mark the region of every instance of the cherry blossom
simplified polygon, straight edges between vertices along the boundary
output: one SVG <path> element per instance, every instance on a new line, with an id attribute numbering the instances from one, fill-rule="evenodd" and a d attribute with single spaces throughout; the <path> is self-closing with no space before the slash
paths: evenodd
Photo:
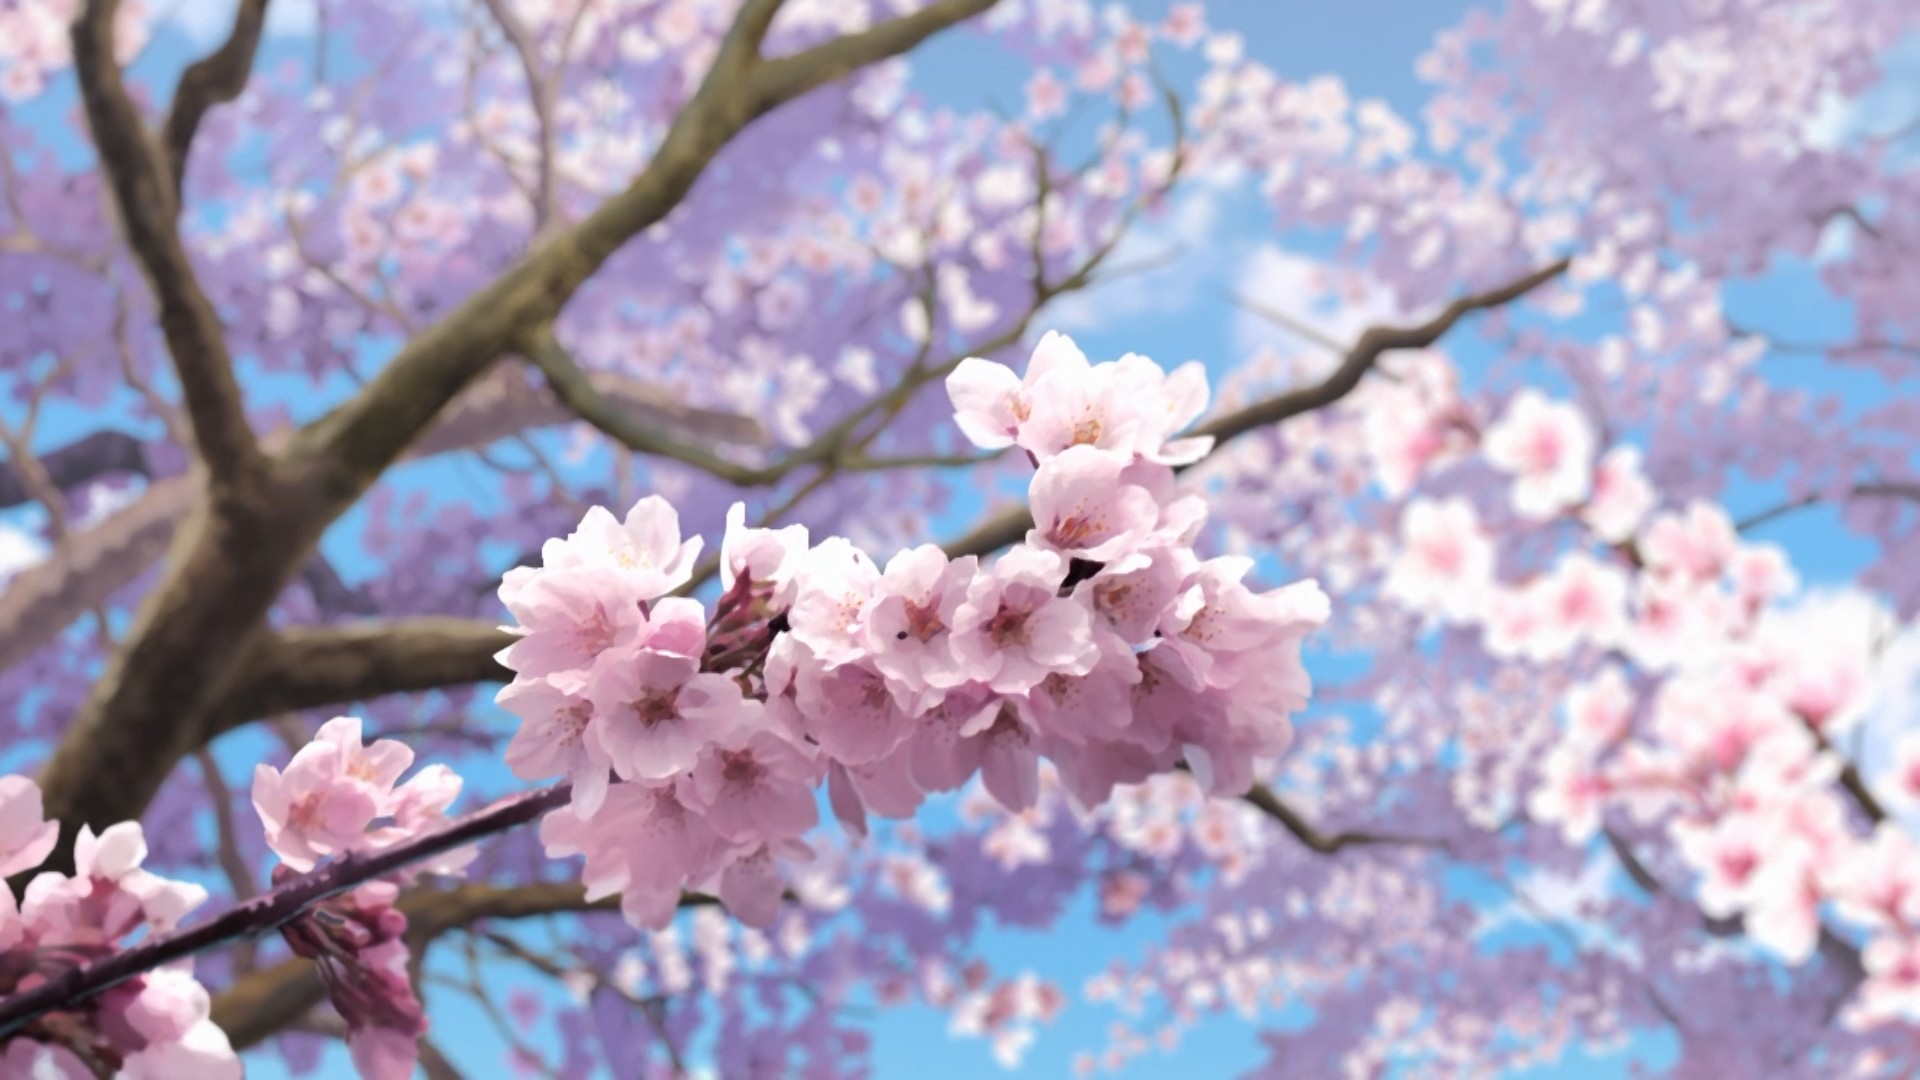
<path id="1" fill-rule="evenodd" d="M 1586 499 L 1593 481 L 1594 434 L 1585 417 L 1571 404 L 1553 401 L 1537 391 L 1528 389 L 1516 393 L 1499 421 L 1486 430 L 1483 450 L 1489 463 L 1515 477 L 1512 489 L 1513 508 L 1524 517 L 1544 518 Z"/>

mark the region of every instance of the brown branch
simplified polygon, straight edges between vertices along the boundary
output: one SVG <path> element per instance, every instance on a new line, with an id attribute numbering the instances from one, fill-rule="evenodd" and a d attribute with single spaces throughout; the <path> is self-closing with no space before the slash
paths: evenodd
<path id="1" fill-rule="evenodd" d="M 1187 434 L 1194 436 L 1212 436 L 1215 450 L 1227 442 L 1249 432 L 1332 405 L 1354 390 L 1383 354 L 1393 351 L 1428 347 L 1436 342 L 1466 315 L 1510 303 L 1566 272 L 1571 261 L 1563 259 L 1495 289 L 1458 298 L 1431 319 L 1412 326 L 1375 326 L 1364 331 L 1333 372 L 1318 383 L 1259 401 L 1202 423 Z M 948 555 L 985 554 L 1017 542 L 1033 527 L 1030 513 L 1022 506 L 999 512 L 962 536 L 944 545 Z"/>
<path id="2" fill-rule="evenodd" d="M 1842 986 L 1828 1010 L 1829 1020 L 1842 1002 L 1865 977 L 1864 966 L 1858 949 L 1837 935 L 1822 922 L 1819 928 L 1817 947 L 1820 954 L 1838 973 Z M 1635 885 L 1650 897 L 1667 899 L 1683 904 L 1638 857 L 1624 838 L 1610 828 L 1602 831 L 1609 847 Z M 1744 921 L 1740 916 L 1716 917 L 1694 909 L 1705 932 L 1716 937 L 1731 937 L 1744 932 Z"/>
<path id="3" fill-rule="evenodd" d="M 1284 802 L 1264 783 L 1256 783 L 1243 798 L 1247 803 L 1278 822 L 1307 848 L 1319 854 L 1334 855 L 1348 847 L 1382 845 L 1443 848 L 1444 844 L 1439 841 L 1425 838 L 1361 831 L 1323 832 Z"/>
<path id="4" fill-rule="evenodd" d="M 163 327 L 181 372 L 203 456 L 216 470 L 211 505 L 196 511 L 176 537 L 167 575 L 138 611 L 125 646 L 113 657 L 40 775 L 45 806 L 64 826 L 49 867 L 67 869 L 78 826 L 138 818 L 173 765 L 205 741 L 231 688 L 245 672 L 240 664 L 275 599 L 309 556 L 321 534 L 523 333 L 554 318 L 577 289 L 629 239 L 673 210 L 727 142 L 765 112 L 856 65 L 893 56 L 940 28 L 992 5 L 990 0 L 940 1 L 924 11 L 770 63 L 758 51 L 781 0 L 745 0 L 698 90 L 678 114 L 650 164 L 634 182 L 576 225 L 558 232 L 432 327 L 417 335 L 354 398 L 294 435 L 272 459 L 271 475 L 249 468 L 261 453 L 251 439 L 219 451 L 239 431 L 224 420 L 242 419 L 224 342 L 173 228 L 169 187 L 157 145 L 147 135 L 112 63 L 112 0 L 94 0 L 74 27 L 75 51 L 102 159 L 114 168 L 116 192 L 161 303 Z"/>
<path id="5" fill-rule="evenodd" d="M 515 637 L 482 620 L 428 616 L 332 626 L 291 628 L 257 637 L 240 669 L 245 673 L 215 710 L 208 738 L 262 716 L 401 693 L 486 682 L 507 682 L 513 675 L 492 658 Z"/>
<path id="6" fill-rule="evenodd" d="M 557 89 L 557 78 L 543 71 L 539 55 L 539 43 L 513 10 L 509 0 L 482 0 L 520 61 L 528 86 L 529 100 L 535 116 L 537 139 L 536 181 L 532 197 L 536 237 L 543 235 L 556 224 L 558 211 L 555 181 Z"/>
<path id="7" fill-rule="evenodd" d="M 115 56 L 113 27 L 118 0 L 89 0 L 70 29 L 75 67 L 99 161 L 107 176 L 128 245 L 135 255 L 158 306 L 161 328 L 178 375 L 201 458 L 209 469 L 216 495 L 234 495 L 239 502 L 253 501 L 248 491 L 265 481 L 265 462 L 245 416 L 244 404 L 219 318 L 201 287 L 175 224 L 179 203 L 165 151 L 152 137 L 124 84 Z"/>
<path id="8" fill-rule="evenodd" d="M 1439 314 L 1422 323 L 1405 327 L 1375 326 L 1364 331 L 1337 368 L 1319 383 L 1260 401 L 1204 423 L 1190 433 L 1196 436 L 1212 436 L 1218 445 L 1253 430 L 1329 406 L 1352 392 L 1381 356 L 1390 351 L 1423 348 L 1433 345 L 1466 315 L 1508 304 L 1565 273 L 1571 260 L 1563 259 L 1490 291 L 1467 295 L 1448 304 Z"/>
<path id="9" fill-rule="evenodd" d="M 757 468 L 728 461 L 697 443 L 677 440 L 644 419 L 619 407 L 596 390 L 590 378 L 575 362 L 548 326 L 542 326 L 522 337 L 518 350 L 541 371 L 555 396 L 577 416 L 633 451 L 679 461 L 743 487 L 774 482 L 786 473 L 790 466 Z"/>
<path id="10" fill-rule="evenodd" d="M 48 482 L 61 491 L 71 493 L 76 489 L 103 478 L 116 475 L 151 476 L 144 445 L 134 436 L 117 430 L 103 429 L 88 434 L 38 456 L 38 464 Z M 0 462 L 0 509 L 29 501 L 34 496 L 27 488 L 22 464 L 11 458 Z"/>
<path id="11" fill-rule="evenodd" d="M 921 11 L 777 60 L 762 61 L 758 51 L 781 0 L 746 0 L 701 85 L 675 119 L 643 174 L 580 222 L 562 229 L 439 323 L 414 338 L 357 397 L 303 431 L 289 457 L 320 474 L 329 513 L 344 509 L 425 427 L 449 400 L 525 335 L 553 321 L 576 290 L 630 238 L 663 219 L 679 203 L 721 149 L 750 123 L 787 101 L 862 66 L 899 54 L 941 29 L 991 7 L 995 0 L 942 0 Z"/>
<path id="12" fill-rule="evenodd" d="M 408 946 L 418 954 L 432 940 L 453 930 L 488 919 L 520 919 L 572 913 L 618 910 L 618 896 L 588 902 L 580 884 L 544 883 L 504 887 L 470 884 L 444 890 L 420 890 L 402 897 L 398 908 L 408 917 Z M 237 1050 L 251 1046 L 281 1030 L 324 1001 L 324 991 L 308 960 L 293 959 L 246 975 L 214 999 L 212 1015 Z M 703 894 L 687 894 L 681 900 L 681 907 L 709 905 L 717 901 Z"/>
<path id="13" fill-rule="evenodd" d="M 1745 532 L 1795 512 L 1829 501 L 1837 501 L 1822 493 L 1814 493 L 1781 503 L 1741 519 L 1735 523 L 1736 531 Z M 1908 482 L 1877 482 L 1856 484 L 1841 495 L 1840 499 L 1863 499 L 1886 498 L 1920 502 L 1920 483 Z"/>
<path id="14" fill-rule="evenodd" d="M 154 481 L 137 500 L 58 546 L 49 558 L 18 573 L 0 593 L 0 671 L 12 666 L 55 638 L 64 628 L 145 572 L 164 555 L 175 532 L 199 504 L 199 482 L 183 476 Z M 453 403 L 412 449 L 411 457 L 474 449 L 527 429 L 573 422 L 579 418 L 545 387 L 528 387 L 516 372 L 503 370 L 480 381 Z M 759 446 L 768 441 L 759 423 L 747 416 L 681 404 L 650 383 L 617 374 L 598 372 L 589 375 L 594 391 L 613 405 L 673 437 Z M 104 430 L 48 454 L 42 461 L 53 481 L 64 490 L 114 472 L 150 474 L 138 439 Z M 0 506 L 12 504 L 18 484 L 12 465 L 0 465 Z M 28 497 L 21 487 L 17 500 Z"/>
<path id="15" fill-rule="evenodd" d="M 214 105 L 233 101 L 245 88 L 265 23 L 269 0 L 240 0 L 228 39 L 214 52 L 186 68 L 180 77 L 163 131 L 163 141 L 168 160 L 175 199 L 176 215 L 184 201 L 183 177 L 190 150 L 200 122 Z"/>
<path id="16" fill-rule="evenodd" d="M 186 929 L 150 935 L 133 946 L 56 974 L 29 988 L 0 998 L 0 1039 L 13 1034 L 39 1016 L 73 1006 L 145 972 L 227 944 L 277 931 L 320 903 L 419 862 L 528 823 L 569 801 L 570 785 L 564 783 L 512 795 L 453 820 L 439 828 L 377 851 L 351 853 L 290 879 L 261 896 L 239 903 L 213 918 Z"/>

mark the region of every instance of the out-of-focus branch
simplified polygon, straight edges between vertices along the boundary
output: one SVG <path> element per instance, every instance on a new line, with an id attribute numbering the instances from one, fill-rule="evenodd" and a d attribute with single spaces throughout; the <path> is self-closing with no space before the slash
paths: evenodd
<path id="1" fill-rule="evenodd" d="M 114 34 L 117 0 L 88 0 L 70 29 L 75 67 L 98 157 L 109 182 L 128 245 L 136 256 L 159 309 L 161 328 L 179 378 L 200 456 L 207 465 L 216 496 L 233 495 L 252 501 L 245 491 L 265 481 L 265 462 L 246 419 L 242 397 L 218 315 L 200 285 L 175 223 L 179 202 L 167 151 L 152 137 L 125 86 L 115 57 Z M 245 47 L 243 56 L 250 61 L 252 48 Z"/>
<path id="2" fill-rule="evenodd" d="M 527 335 L 552 322 L 576 290 L 631 237 L 660 220 L 677 205 L 719 151 L 746 126 L 784 102 L 863 66 L 901 53 L 937 31 L 991 7 L 994 0 L 942 0 L 921 11 L 777 60 L 762 60 L 758 52 L 781 0 L 746 0 L 701 85 L 673 122 L 649 165 L 633 183 L 576 224 L 561 229 L 493 283 L 474 294 L 451 315 L 413 339 L 359 395 L 300 434 L 289 456 L 323 474 L 327 500 L 343 508 L 418 436 L 440 409 L 478 374 Z"/>
<path id="3" fill-rule="evenodd" d="M 432 940 L 452 930 L 490 919 L 516 919 L 585 912 L 618 910 L 617 896 L 588 902 L 580 885 L 567 883 L 542 883 L 513 886 L 466 885 L 444 890 L 419 890 L 402 897 L 398 906 L 408 917 L 407 941 L 416 954 Z M 237 1049 L 244 1049 L 278 1032 L 324 1000 L 324 991 L 309 961 L 295 958 L 242 977 L 213 1000 L 212 1016 Z M 681 907 L 704 906 L 718 902 L 705 894 L 688 894 L 682 897 Z"/>
<path id="4" fill-rule="evenodd" d="M 1256 402 L 1203 423 L 1187 434 L 1214 438 L 1214 449 L 1246 433 L 1334 404 L 1354 390 L 1383 354 L 1393 351 L 1431 346 L 1468 314 L 1505 305 L 1565 273 L 1571 260 L 1562 259 L 1497 288 L 1457 298 L 1435 316 L 1419 324 L 1407 326 L 1376 326 L 1364 331 L 1333 372 L 1319 382 Z M 1024 508 L 1011 508 L 996 515 L 944 546 L 949 555 L 984 554 L 1017 542 L 1032 526 L 1031 514 Z"/>
<path id="5" fill-rule="evenodd" d="M 1829 1009 L 1829 1018 L 1865 977 L 1864 966 L 1858 949 L 1837 935 L 1822 922 L 1816 946 L 1821 956 L 1835 968 L 1842 985 Z M 1650 897 L 1667 898 L 1684 904 L 1639 858 L 1625 838 L 1610 828 L 1603 833 L 1609 847 L 1635 885 Z M 1743 933 L 1744 923 L 1740 917 L 1715 917 L 1699 911 L 1702 930 L 1715 937 L 1730 937 Z"/>
<path id="6" fill-rule="evenodd" d="M 481 0 L 520 61 L 528 87 L 529 100 L 535 117 L 537 144 L 536 178 L 532 197 L 536 238 L 555 226 L 558 213 L 556 184 L 556 123 L 558 79 L 543 69 L 539 51 L 539 43 L 512 8 L 510 0 Z"/>
<path id="7" fill-rule="evenodd" d="M 730 462 L 697 443 L 678 440 L 637 416 L 619 407 L 597 391 L 589 377 L 575 362 L 554 335 L 550 327 L 542 326 L 522 338 L 519 349 L 545 376 L 556 397 L 585 421 L 633 451 L 680 461 L 743 487 L 773 482 L 788 470 L 784 467 L 750 467 Z"/>
<path id="8" fill-rule="evenodd" d="M 174 533 L 199 503 L 198 481 L 178 475 L 154 481 L 137 499 L 90 528 L 75 533 L 45 560 L 18 573 L 0 593 L 0 670 L 13 665 L 51 640 L 75 620 L 149 569 L 166 551 Z M 473 449 L 528 429 L 577 421 L 578 417 L 544 387 L 528 387 L 516 372 L 503 370 L 479 382 L 457 400 L 412 449 L 412 457 Z M 621 375 L 596 372 L 589 376 L 594 391 L 612 405 L 670 437 L 757 446 L 766 443 L 765 431 L 751 417 L 678 403 L 656 385 Z M 102 430 L 41 457 L 50 478 L 62 491 L 117 472 L 151 476 L 141 441 L 120 432 Z M 31 498 L 11 463 L 0 463 L 0 507 Z M 328 613 L 371 614 L 344 593 L 320 604 Z M 303 574 L 318 598 L 330 588 L 327 573 L 310 562 Z"/>
<path id="9" fill-rule="evenodd" d="M 240 668 L 244 674 L 217 708 L 208 739 L 254 718 L 391 694 L 486 682 L 506 682 L 513 676 L 492 657 L 516 638 L 483 620 L 426 616 L 340 625 L 291 628 L 257 637 Z"/>
<path id="10" fill-rule="evenodd" d="M 1347 847 L 1384 845 L 1444 849 L 1444 844 L 1438 840 L 1394 834 L 1359 831 L 1323 832 L 1283 801 L 1265 783 L 1256 783 L 1242 799 L 1279 823 L 1308 849 L 1323 855 L 1336 855 Z"/>
<path id="11" fill-rule="evenodd" d="M 38 456 L 38 462 L 48 481 L 60 491 L 67 492 L 104 478 L 116 475 L 151 476 L 143 442 L 131 434 L 108 429 L 93 432 Z M 0 509 L 32 500 L 18 462 L 0 460 Z"/>
<path id="12" fill-rule="evenodd" d="M 214 52 L 186 68 L 180 77 L 162 133 L 174 191 L 176 215 L 184 201 L 183 176 L 193 140 L 204 116 L 214 105 L 232 101 L 244 90 L 264 28 L 269 0 L 240 0 L 228 39 Z"/>
<path id="13" fill-rule="evenodd" d="M 1825 502 L 1849 499 L 1897 499 L 1920 502 L 1920 483 L 1908 482 L 1876 482 L 1856 484 L 1837 498 L 1823 493 L 1811 494 L 1787 501 L 1740 519 L 1735 525 L 1737 531 L 1745 532 L 1796 512 Z"/>

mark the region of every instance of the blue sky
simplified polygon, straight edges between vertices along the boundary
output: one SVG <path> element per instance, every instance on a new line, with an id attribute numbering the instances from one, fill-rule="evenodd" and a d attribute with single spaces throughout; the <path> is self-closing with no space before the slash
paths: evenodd
<path id="1" fill-rule="evenodd" d="M 1311 246 L 1284 247 L 1257 200 L 1215 198 L 1179 203 L 1167 220 L 1149 228 L 1140 251 L 1154 252 L 1156 242 L 1177 242 L 1187 254 L 1164 271 L 1123 283 L 1060 316 L 1092 356 L 1141 351 L 1169 365 L 1200 358 L 1218 373 L 1271 332 L 1226 299 L 1234 289 L 1270 296 L 1313 251 Z M 1436 31 L 1455 22 L 1468 5 L 1450 0 L 1217 0 L 1207 6 L 1213 27 L 1241 32 L 1249 53 L 1287 77 L 1338 74 L 1355 97 L 1381 97 L 1406 116 L 1417 116 L 1426 89 L 1413 76 L 1413 65 Z M 1070 998 L 1061 1020 L 1042 1031 L 1018 1076 L 1063 1077 L 1076 1050 L 1101 1047 L 1114 1013 L 1077 1003 L 1081 981 L 1109 957 L 1139 958 L 1167 924 L 1150 918 L 1121 931 L 1103 930 L 1080 917 L 1047 934 L 989 931 L 982 953 L 1002 974 L 1026 968 L 1061 981 Z M 880 1077 L 973 1078 L 997 1072 L 984 1043 L 948 1041 L 946 1014 L 910 1007 L 881 1014 L 875 1023 L 874 1061 Z M 1820 340 L 1842 329 L 1847 312 L 1810 284 L 1809 267 L 1785 265 L 1766 279 L 1738 289 L 1728 314 L 1794 338 Z M 916 84 L 930 99 L 962 106 L 1018 102 L 1025 72 L 1002 59 L 985 57 L 957 37 L 935 43 L 916 60 Z M 1147 1056 L 1126 1076 L 1184 1078 L 1230 1075 L 1264 1060 L 1253 1031 L 1237 1019 L 1215 1019 L 1191 1034 L 1176 1058 Z M 1767 537 L 1788 547 L 1809 582 L 1841 583 L 1865 561 L 1867 547 L 1841 533 L 1831 515 L 1814 510 L 1771 525 Z M 492 1075 L 505 1049 L 478 1012 L 442 993 L 435 1004 L 436 1039 L 472 1076 Z M 162 44 L 152 62 L 177 65 L 193 35 L 218 30 L 232 6 L 228 0 L 178 0 L 178 18 L 189 33 Z M 487 498 L 477 471 L 454 461 L 410 468 L 407 483 L 451 498 Z M 55 446 L 112 418 L 69 409 L 51 418 L 38 441 Z M 351 515 L 328 536 L 327 547 L 349 579 L 362 569 L 353 545 L 358 515 Z M 232 776 L 241 776 L 266 746 L 261 738 L 242 736 L 223 740 L 219 751 Z M 1619 1075 L 1622 1061 L 1572 1062 L 1553 1076 Z M 301 34 L 303 3 L 287 0 L 277 26 L 284 36 Z M 298 405 L 301 387 L 261 384 L 251 391 Z M 502 771 L 474 776 L 475 785 L 496 792 L 516 783 Z M 1163 2 L 1139 0 L 1126 6 L 1147 17 L 1166 10 Z M 351 1075 L 343 1054 L 335 1053 L 322 1075 Z M 252 1075 L 282 1076 L 276 1062 L 262 1058 Z M 1762 506 L 1771 493 L 1756 487 L 1736 494 Z M 1632 1050 L 1658 1059 L 1665 1048 L 1651 1041 Z M 502 973 L 500 983 L 520 985 L 518 973 Z M 292 48 L 292 37 L 282 36 L 274 48 Z M 9 517 L 18 524 L 31 518 L 23 510 Z"/>

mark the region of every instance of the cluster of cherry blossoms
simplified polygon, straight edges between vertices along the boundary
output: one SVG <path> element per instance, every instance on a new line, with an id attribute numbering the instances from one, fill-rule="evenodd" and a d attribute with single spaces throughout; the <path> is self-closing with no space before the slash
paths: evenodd
<path id="1" fill-rule="evenodd" d="M 1530 816 L 1581 845 L 1600 835 L 1666 838 L 1706 917 L 1740 920 L 1755 943 L 1792 965 L 1806 962 L 1835 925 L 1861 935 L 1865 981 L 1842 1017 L 1856 1028 L 1920 1019 L 1920 850 L 1835 747 L 1860 722 L 1875 645 L 1845 622 L 1778 606 L 1799 584 L 1780 548 L 1746 542 L 1723 509 L 1701 500 L 1664 512 L 1632 446 L 1617 446 L 1596 458 L 1598 438 L 1579 408 L 1524 390 L 1484 432 L 1439 409 L 1417 445 L 1435 452 L 1399 454 L 1414 463 L 1409 477 L 1458 458 L 1477 441 L 1485 462 L 1507 478 L 1511 513 L 1540 529 L 1575 527 L 1578 542 L 1540 571 L 1513 583 L 1499 579 L 1491 517 L 1502 509 L 1455 495 L 1411 498 L 1401 513 L 1401 543 L 1381 578 L 1382 595 L 1433 621 L 1478 629 L 1486 652 L 1508 662 L 1569 665 L 1581 675 L 1560 694 L 1565 725 L 1550 742 L 1525 803 Z M 1901 806 L 1920 797 L 1920 739 L 1902 746 L 1889 801 Z"/>
<path id="2" fill-rule="evenodd" d="M 319 860 L 386 850 L 444 826 L 447 812 L 463 781 L 443 764 L 428 765 L 398 787 L 396 783 L 413 761 L 413 751 L 395 740 L 379 740 L 363 746 L 360 719 L 342 716 L 327 722 L 281 771 L 265 764 L 257 766 L 251 795 L 269 845 L 282 861 L 273 874 L 276 886 L 314 868 Z M 312 960 L 333 1005 L 348 1028 L 347 1044 L 360 1075 L 371 1080 L 403 1080 L 413 1074 L 427 1021 L 407 970 L 406 918 L 395 906 L 401 886 L 422 873 L 453 875 L 462 872 L 478 852 L 469 846 L 412 863 L 396 874 L 372 880 L 315 905 L 281 929 L 294 954 Z"/>
<path id="3" fill-rule="evenodd" d="M 863 833 L 867 814 L 908 818 L 929 793 L 954 790 L 979 773 L 989 794 L 1013 811 L 1034 805 L 1045 757 L 1081 808 L 1102 804 L 1115 789 L 1186 764 L 1212 793 L 1244 793 L 1259 762 L 1281 753 L 1311 686 L 1298 654 L 1304 636 L 1328 617 L 1327 599 L 1311 581 L 1260 594 L 1246 584 L 1250 559 L 1197 557 L 1191 546 L 1207 515 L 1201 498 L 1176 493 L 1173 468 L 1205 454 L 1208 440 L 1173 438 L 1206 407 L 1205 373 L 1194 363 L 1169 374 L 1142 356 L 1092 365 L 1065 336 L 1046 335 L 1023 377 L 987 360 L 964 360 L 947 380 L 961 430 L 982 448 L 1021 447 L 1037 467 L 1028 492 L 1035 524 L 1024 541 L 987 564 L 926 545 L 899 552 L 882 567 L 841 537 L 810 545 L 805 528 L 749 529 L 740 505 L 731 510 L 719 560 L 723 591 L 713 609 L 676 593 L 691 581 L 702 542 L 681 539 L 676 511 L 658 496 L 641 500 L 621 521 L 595 507 L 569 537 L 546 542 L 541 567 L 510 570 L 500 591 L 521 636 L 499 656 L 517 675 L 498 700 L 524 720 L 505 757 L 522 778 L 570 777 L 573 801 L 544 820 L 541 835 L 551 856 L 585 855 L 589 895 L 621 894 L 624 914 L 638 926 L 664 926 L 687 889 L 713 889 L 743 922 L 766 927 L 778 913 L 783 863 L 810 857 L 802 838 L 818 821 L 815 791 L 824 780 L 833 811 L 850 830 Z"/>
<path id="4" fill-rule="evenodd" d="M 165 879 L 141 868 L 148 851 L 140 824 L 123 821 L 97 834 L 82 824 L 75 845 L 73 875 L 44 870 L 29 882 L 17 904 L 12 890 L 0 885 L 0 999 L 28 991 L 74 969 L 117 952 L 131 935 L 168 932 L 207 898 L 206 890 L 195 884 Z M 242 1068 L 224 1033 L 211 1021 L 209 993 L 194 979 L 190 960 L 153 969 L 86 1000 L 33 1018 L 21 1030 L 0 1035 L 0 1076 L 76 1080 L 111 1074 L 131 1080 L 161 1080 L 182 1076 L 239 1078 Z M 29 778 L 0 776 L 0 879 L 34 869 L 53 851 L 58 833 L 58 822 L 43 821 L 40 790 Z"/>

